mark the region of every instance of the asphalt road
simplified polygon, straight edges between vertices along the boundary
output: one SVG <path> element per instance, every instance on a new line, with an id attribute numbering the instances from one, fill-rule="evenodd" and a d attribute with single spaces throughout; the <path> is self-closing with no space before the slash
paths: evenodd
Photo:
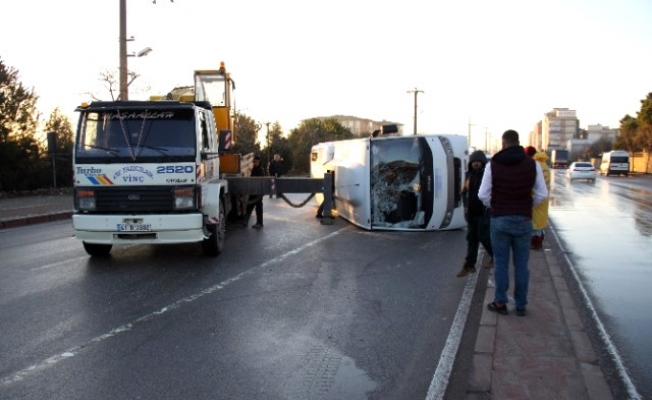
<path id="1" fill-rule="evenodd" d="M 460 305 L 468 301 L 467 280 L 454 277 L 465 255 L 465 231 L 420 233 L 366 232 L 338 218 L 333 225 L 320 225 L 314 217 L 315 207 L 293 209 L 279 199 L 265 199 L 265 229 L 228 227 L 225 252 L 217 258 L 202 257 L 200 245 L 140 246 L 114 247 L 109 259 L 90 259 L 74 236 L 69 220 L 4 230 L 0 234 L 0 327 L 0 399 L 9 399 L 400 399 L 426 398 Z M 465 361 L 458 358 L 457 373 L 461 394 L 466 386 Z M 473 330 L 465 331 L 471 349 L 475 341 Z"/>
<path id="2" fill-rule="evenodd" d="M 652 283 L 652 177 L 639 175 L 599 177 L 594 184 L 583 180 L 570 182 L 564 177 L 565 170 L 554 170 L 550 214 L 556 232 L 562 243 L 562 248 L 556 253 L 570 262 L 569 269 L 580 283 L 577 293 L 583 293 L 585 298 L 578 299 L 578 304 L 588 305 L 585 313 L 599 322 L 588 326 L 597 326 L 592 335 L 604 360 L 603 369 L 616 380 L 626 382 L 630 387 L 630 394 L 637 390 L 644 399 L 652 398 L 652 347 L 649 340 L 652 335 L 652 314 L 644 308 L 651 299 L 650 290 Z"/>

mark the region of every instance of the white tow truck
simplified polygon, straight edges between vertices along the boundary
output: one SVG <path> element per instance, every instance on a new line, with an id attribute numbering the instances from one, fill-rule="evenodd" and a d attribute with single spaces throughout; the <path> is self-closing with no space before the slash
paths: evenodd
<path id="1" fill-rule="evenodd" d="M 108 254 L 114 244 L 139 243 L 169 243 L 202 242 L 205 254 L 218 255 L 224 247 L 226 215 L 230 210 L 228 199 L 228 182 L 219 176 L 219 159 L 218 138 L 211 106 L 173 101 L 125 101 L 121 102 L 94 102 L 77 108 L 80 116 L 73 156 L 74 164 L 74 213 L 72 219 L 76 237 L 82 240 L 87 253 L 96 256 Z"/>
<path id="2" fill-rule="evenodd" d="M 84 104 L 77 108 L 79 119 L 73 152 L 74 186 L 74 211 L 72 221 L 76 238 L 82 240 L 85 250 L 92 256 L 107 256 L 115 244 L 131 244 L 202 243 L 205 255 L 217 256 L 224 248 L 227 216 L 235 214 L 240 217 L 249 196 L 273 193 L 312 193 L 327 191 L 332 187 L 328 176 L 319 179 L 305 178 L 276 180 L 272 177 L 248 177 L 243 157 L 228 150 L 235 140 L 231 99 L 231 91 L 235 86 L 222 64 L 220 70 L 195 70 L 195 86 L 181 90 L 181 95 L 158 96 L 147 101 L 113 101 Z"/>

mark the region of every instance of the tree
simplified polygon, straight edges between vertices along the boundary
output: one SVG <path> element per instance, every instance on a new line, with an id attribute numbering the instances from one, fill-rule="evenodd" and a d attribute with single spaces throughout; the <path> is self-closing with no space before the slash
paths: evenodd
<path id="1" fill-rule="evenodd" d="M 571 156 L 570 159 L 573 160 L 588 160 L 593 157 L 592 156 L 591 152 L 592 152 L 591 146 L 587 145 L 585 145 L 578 149 L 573 151 Z"/>
<path id="2" fill-rule="evenodd" d="M 638 145 L 636 137 L 639 126 L 639 120 L 627 114 L 620 121 L 619 135 L 614 142 L 614 147 L 618 149 L 625 149 L 631 152 L 637 152 L 641 150 L 640 146 Z"/>
<path id="3" fill-rule="evenodd" d="M 41 156 L 41 149 L 39 144 L 33 136 L 23 135 L 19 137 L 5 142 L 0 143 L 0 191 L 21 191 L 38 189 L 47 186 L 47 183 L 44 172 L 45 171 L 44 160 Z"/>
<path id="4" fill-rule="evenodd" d="M 12 137 L 16 138 L 24 136 L 33 136 L 38 125 L 39 115 L 35 105 L 38 98 L 34 93 L 33 89 L 28 89 L 23 86 L 18 77 L 18 71 L 12 67 L 7 67 L 0 58 L 0 143 L 7 143 Z"/>
<path id="5" fill-rule="evenodd" d="M 269 132 L 269 145 L 267 142 L 262 150 L 265 158 L 267 158 L 268 153 L 272 158 L 274 154 L 279 154 L 283 161 L 284 171 L 290 171 L 293 167 L 293 157 L 288 138 L 284 137 L 282 127 L 278 121 L 275 121 L 271 126 Z M 271 160 L 267 160 L 267 166 Z"/>
<path id="6" fill-rule="evenodd" d="M 648 159 L 646 165 L 649 165 L 649 158 L 652 151 L 652 93 L 648 93 L 646 99 L 640 101 L 642 105 L 640 110 L 637 114 L 637 118 L 639 125 L 636 136 L 637 144 L 648 153 Z"/>
<path id="7" fill-rule="evenodd" d="M 108 91 L 111 101 L 120 100 L 119 96 L 120 92 L 119 84 L 117 76 L 119 72 L 116 70 L 111 70 L 107 69 L 101 72 L 100 72 L 98 80 L 106 91 Z M 131 87 L 132 83 L 140 76 L 137 73 L 129 71 L 128 78 L 127 87 Z M 147 85 L 134 88 L 134 93 L 146 93 L 150 91 L 151 87 Z M 103 96 L 93 92 L 89 92 L 87 93 L 93 101 L 99 101 L 106 100 Z"/>
<path id="8" fill-rule="evenodd" d="M 42 183 L 42 163 L 40 159 L 41 149 L 35 137 L 36 130 L 40 116 L 35 106 L 38 98 L 32 89 L 25 88 L 18 78 L 18 71 L 12 67 L 7 67 L 0 58 L 0 191 L 7 191 L 26 190 L 39 188 Z"/>
<path id="9" fill-rule="evenodd" d="M 305 120 L 296 128 L 291 131 L 288 139 L 290 147 L 292 150 L 292 157 L 294 165 L 294 170 L 301 173 L 306 173 L 310 171 L 310 153 L 313 145 L 321 142 L 341 140 L 353 138 L 354 136 L 350 130 L 342 125 L 334 118 L 320 119 L 319 118 Z"/>
<path id="10" fill-rule="evenodd" d="M 243 154 L 253 153 L 260 156 L 261 151 L 260 144 L 258 141 L 258 133 L 261 129 L 261 125 L 255 122 L 253 119 L 246 115 L 241 113 L 236 113 L 235 120 L 235 143 L 232 147 L 232 151 Z"/>
<path id="11" fill-rule="evenodd" d="M 611 151 L 613 147 L 613 142 L 608 139 L 603 137 L 598 140 L 590 145 L 589 154 L 589 158 L 596 158 L 600 157 L 603 153 Z"/>
<path id="12" fill-rule="evenodd" d="M 56 177 L 57 185 L 61 187 L 65 186 L 69 187 L 72 186 L 72 154 L 74 142 L 74 134 L 71 122 L 67 116 L 63 115 L 58 107 L 53 110 L 45 124 L 45 128 L 46 132 L 55 132 L 56 140 L 56 150 L 55 154 L 56 158 Z"/>
<path id="13" fill-rule="evenodd" d="M 647 98 L 641 101 L 642 105 L 640 111 L 637 113 L 638 127 L 636 138 L 639 145 L 646 151 L 652 151 L 652 93 L 648 93 Z"/>

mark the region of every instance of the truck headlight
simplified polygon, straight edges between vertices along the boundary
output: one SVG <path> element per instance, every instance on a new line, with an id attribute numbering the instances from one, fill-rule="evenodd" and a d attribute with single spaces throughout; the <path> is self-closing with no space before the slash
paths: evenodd
<path id="1" fill-rule="evenodd" d="M 178 210 L 192 209 L 196 208 L 196 199 L 194 187 L 187 187 L 185 188 L 175 188 L 174 193 L 175 209 Z"/>
<path id="2" fill-rule="evenodd" d="M 96 199 L 94 190 L 76 190 L 76 206 L 77 210 L 82 211 L 92 211 L 96 210 Z"/>

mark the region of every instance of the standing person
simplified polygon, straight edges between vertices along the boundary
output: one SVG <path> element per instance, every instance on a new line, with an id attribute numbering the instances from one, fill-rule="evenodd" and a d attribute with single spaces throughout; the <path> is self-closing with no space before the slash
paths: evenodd
<path id="1" fill-rule="evenodd" d="M 249 220 L 253 210 L 255 209 L 256 215 L 256 223 L 251 227 L 258 229 L 263 227 L 263 197 L 264 196 L 260 195 L 253 196 L 254 201 L 248 203 L 246 213 L 244 220 L 244 226 L 247 226 Z M 253 167 L 251 173 L 251 177 L 260 176 L 265 176 L 265 172 L 263 167 L 261 165 L 261 160 L 259 156 L 255 156 L 253 162 Z"/>
<path id="2" fill-rule="evenodd" d="M 279 154 L 274 154 L 273 159 L 270 163 L 269 166 L 269 170 L 270 176 L 278 178 L 282 176 L 284 173 L 283 163 L 281 158 Z M 272 194 L 270 193 L 269 197 L 272 198 Z"/>
<path id="3" fill-rule="evenodd" d="M 270 164 L 269 168 L 270 176 L 276 177 L 280 177 L 284 175 L 284 172 L 283 161 L 279 154 L 274 154 L 273 159 L 270 163 Z"/>
<path id="4" fill-rule="evenodd" d="M 478 253 L 480 242 L 492 258 L 492 261 L 486 266 L 490 268 L 493 262 L 493 254 L 490 237 L 490 217 L 488 209 L 484 205 L 478 196 L 479 189 L 482 181 L 487 161 L 487 157 L 483 151 L 478 150 L 472 153 L 469 159 L 469 166 L 462 193 L 465 210 L 465 216 L 467 223 L 467 254 L 461 270 L 457 273 L 457 277 L 463 277 L 476 271 L 475 265 L 477 261 Z"/>
<path id="5" fill-rule="evenodd" d="M 507 293 L 509 286 L 509 267 L 510 253 L 513 253 L 514 275 L 514 298 L 517 316 L 525 316 L 527 302 L 529 279 L 529 247 L 531 238 L 533 206 L 538 204 L 546 198 L 548 194 L 540 164 L 528 157 L 519 142 L 519 134 L 513 130 L 506 130 L 502 136 L 502 150 L 493 156 L 486 168 L 479 192 L 479 197 L 485 205 L 491 209 L 491 224 L 490 228 L 495 267 L 494 271 L 495 291 L 494 300 L 486 306 L 490 310 L 504 315 L 508 314 L 507 304 L 508 300 Z"/>
<path id="6" fill-rule="evenodd" d="M 541 167 L 544 179 L 548 192 L 548 196 L 540 203 L 534 206 L 532 220 L 533 224 L 533 228 L 530 247 L 532 249 L 541 249 L 545 235 L 544 230 L 548 225 L 549 195 L 550 197 L 550 178 L 551 180 L 550 170 L 547 164 L 548 156 L 544 151 L 537 152 L 535 148 L 529 145 L 525 150 L 527 155 L 534 159 Z"/>

